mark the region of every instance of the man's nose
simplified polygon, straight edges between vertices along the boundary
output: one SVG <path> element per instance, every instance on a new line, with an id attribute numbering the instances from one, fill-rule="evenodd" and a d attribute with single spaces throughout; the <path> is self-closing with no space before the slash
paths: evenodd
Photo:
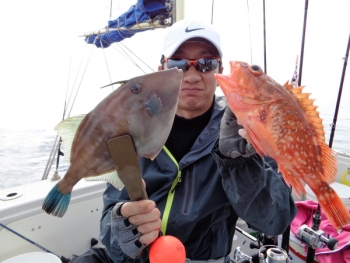
<path id="1" fill-rule="evenodd" d="M 195 65 L 190 65 L 188 69 L 189 70 L 184 73 L 184 80 L 188 82 L 193 83 L 199 81 L 201 77 L 200 78 L 200 73 L 196 70 Z"/>

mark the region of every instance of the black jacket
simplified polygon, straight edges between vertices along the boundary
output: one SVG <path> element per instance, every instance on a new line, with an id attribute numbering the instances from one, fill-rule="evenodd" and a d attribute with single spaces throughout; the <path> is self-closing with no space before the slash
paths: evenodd
<path id="1" fill-rule="evenodd" d="M 220 122 L 226 106 L 226 99 L 217 96 L 210 121 L 197 139 L 190 152 L 177 163 L 165 146 L 154 161 L 147 159 L 141 159 L 142 174 L 147 186 L 147 192 L 150 199 L 155 201 L 162 214 L 162 233 L 175 236 L 182 241 L 186 249 L 186 257 L 195 260 L 203 260 L 216 259 L 230 254 L 237 219 L 240 217 L 252 227 L 268 235 L 273 236 L 283 233 L 296 214 L 296 207 L 287 187 L 281 178 L 266 161 L 256 154 L 248 158 L 240 157 L 233 159 L 222 158 L 216 147 L 219 136 Z M 101 233 L 100 238 L 113 261 L 117 263 L 136 262 L 143 263 L 148 261 L 148 252 L 144 251 L 140 258 L 134 260 L 124 255 L 110 229 L 110 214 L 115 203 L 129 200 L 126 190 L 119 191 L 109 184 L 104 194 L 104 212 L 101 221 Z"/>

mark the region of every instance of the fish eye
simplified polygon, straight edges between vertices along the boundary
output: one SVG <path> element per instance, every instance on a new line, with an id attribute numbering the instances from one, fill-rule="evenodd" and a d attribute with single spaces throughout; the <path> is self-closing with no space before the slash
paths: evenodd
<path id="1" fill-rule="evenodd" d="M 137 94 L 141 92 L 141 85 L 137 83 L 133 83 L 135 84 L 132 84 L 131 88 L 130 88 L 132 93 L 135 94 Z"/>
<path id="2" fill-rule="evenodd" d="M 261 68 L 257 65 L 252 65 L 251 68 L 253 71 L 261 71 Z"/>

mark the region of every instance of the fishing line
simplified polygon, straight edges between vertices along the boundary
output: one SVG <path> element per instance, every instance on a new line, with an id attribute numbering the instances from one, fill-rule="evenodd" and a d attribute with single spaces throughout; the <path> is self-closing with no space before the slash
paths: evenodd
<path id="1" fill-rule="evenodd" d="M 249 12 L 250 14 L 249 5 L 249 0 L 247 0 L 247 4 L 248 16 L 248 21 L 249 33 L 250 47 L 251 63 L 249 64 L 252 64 L 252 47 L 251 34 L 250 21 L 250 17 Z"/>
<path id="2" fill-rule="evenodd" d="M 56 256 L 64 263 L 66 263 L 70 261 L 66 258 L 65 257 L 56 255 L 55 253 L 47 249 L 35 242 L 28 238 L 24 236 L 12 229 L 8 227 L 0 222 L 0 226 L 9 231 L 25 240 L 34 245 L 40 249 L 48 253 L 52 254 Z"/>

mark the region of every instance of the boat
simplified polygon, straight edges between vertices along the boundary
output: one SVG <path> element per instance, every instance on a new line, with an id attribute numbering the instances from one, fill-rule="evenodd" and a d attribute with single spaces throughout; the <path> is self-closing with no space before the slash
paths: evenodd
<path id="1" fill-rule="evenodd" d="M 74 188 L 68 211 L 63 218 L 57 218 L 46 214 L 41 207 L 44 199 L 62 174 L 55 164 L 59 156 L 60 142 L 58 136 L 42 180 L 0 190 L 0 262 L 9 260 L 19 257 L 28 259 L 35 253 L 54 254 L 55 258 L 44 257 L 43 262 L 58 262 L 57 258 L 63 262 L 67 262 L 76 255 L 80 255 L 92 246 L 103 246 L 98 240 L 99 232 L 99 223 L 103 207 L 102 196 L 106 186 L 106 182 L 88 182 L 81 180 Z M 195 17 L 199 7 L 208 9 L 203 20 L 214 20 L 213 24 L 226 25 L 225 17 L 214 11 L 217 8 L 224 6 L 233 14 L 237 14 L 243 11 L 251 17 L 258 14 L 257 5 L 249 5 L 248 1 L 243 3 L 233 3 L 229 1 L 194 1 L 190 4 L 197 6 L 192 11 L 184 12 L 186 5 L 184 1 L 179 0 L 175 1 L 160 1 L 172 12 L 168 17 L 162 17 L 153 23 L 146 22 L 135 27 L 148 32 L 137 32 L 137 36 L 133 36 L 135 42 L 154 36 L 158 30 L 160 35 L 165 34 L 163 29 L 185 16 Z M 232 45 L 237 50 L 243 50 L 247 51 L 245 56 L 233 51 L 229 56 L 251 62 L 253 56 L 262 62 L 263 52 L 255 54 L 251 50 L 261 50 L 261 42 L 256 49 L 251 47 L 258 43 L 252 43 L 251 39 L 247 32 L 254 34 L 256 29 L 254 24 L 247 23 L 251 29 L 242 25 L 240 29 L 236 29 L 234 36 L 224 34 L 223 44 L 225 49 L 230 49 L 225 45 Z M 335 181 L 350 186 L 350 147 L 337 152 L 338 170 Z M 237 247 L 242 247 L 243 252 L 248 254 L 248 242 L 258 240 L 249 233 L 243 221 L 242 225 L 238 225 L 236 233 L 237 240 L 233 241 L 232 254 L 232 260 L 237 259 Z M 294 21 L 296 27 L 301 29 L 304 7 L 304 2 L 293 1 L 291 5 L 284 6 L 277 2 L 273 2 L 278 11 L 268 15 L 275 16 L 278 22 L 282 16 L 287 16 L 288 8 L 292 5 L 298 5 L 299 13 L 292 13 L 288 18 Z M 285 67 L 286 73 L 278 72 L 277 68 L 281 68 L 281 53 L 274 55 L 268 52 L 269 62 L 265 68 L 272 75 L 290 75 L 293 64 L 290 68 Z M 304 83 L 311 83 L 316 86 L 323 80 L 308 81 L 316 76 L 304 74 Z M 105 29 L 101 29 L 83 33 L 83 37 L 103 34 Z M 283 60 L 295 61 L 295 54 L 283 54 Z M 231 25 L 240 25 L 240 20 L 233 15 L 230 19 Z M 290 32 L 284 32 L 284 36 L 278 29 L 274 33 L 280 33 L 281 37 L 289 35 L 296 36 Z M 323 54 L 319 63 L 327 65 L 328 61 Z M 342 57 L 345 49 L 345 43 L 341 43 L 340 52 Z M 310 70 L 310 65 L 305 64 L 304 72 Z M 149 43 L 146 47 L 157 46 L 157 43 Z M 312 53 L 312 49 L 309 45 L 306 54 Z M 263 22 L 261 12 L 261 6 L 259 6 L 259 16 Z M 301 199 L 295 196 L 295 200 L 306 200 L 306 196 Z M 245 259 L 245 255 L 241 253 L 239 259 Z M 272 3 L 267 3 L 267 8 L 272 8 Z M 339 11 L 336 4 L 332 4 L 335 10 Z M 342 65 L 340 62 L 336 69 L 341 69 Z M 129 45 L 135 45 L 130 38 Z M 342 121 L 346 119 L 341 116 L 338 121 Z M 290 41 L 300 45 L 300 41 Z M 150 58 L 158 63 L 158 58 Z M 346 138 L 341 138 L 346 146 Z M 108 84 L 104 79 L 105 83 L 98 83 L 98 85 Z M 318 72 L 317 79 L 323 74 Z M 113 82 L 111 78 L 107 78 L 109 82 Z M 132 76 L 125 75 L 124 79 Z M 246 41 L 239 41 L 242 37 Z M 274 46 L 267 50 L 274 50 Z M 100 56 L 104 52 L 101 48 Z M 335 91 L 333 96 L 339 95 Z M 96 44 L 93 39 L 91 44 Z M 264 36 L 260 31 L 260 37 Z M 267 25 L 269 20 L 267 16 Z M 144 38 L 140 35 L 144 34 Z"/>

